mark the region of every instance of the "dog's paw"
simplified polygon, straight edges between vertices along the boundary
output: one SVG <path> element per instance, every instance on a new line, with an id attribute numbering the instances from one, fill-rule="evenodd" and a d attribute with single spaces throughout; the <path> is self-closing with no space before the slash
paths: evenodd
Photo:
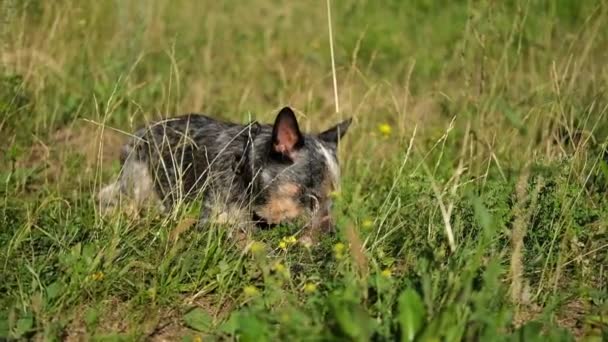
<path id="1" fill-rule="evenodd" d="M 101 189 L 98 193 L 96 197 L 96 204 L 98 205 L 99 213 L 101 217 L 105 217 L 110 216 L 117 213 L 119 209 L 120 205 L 120 191 L 118 183 L 111 183 Z"/>
<path id="2" fill-rule="evenodd" d="M 310 248 L 316 243 L 316 239 L 311 235 L 309 234 L 305 234 L 307 235 L 304 235 L 298 239 L 299 244 L 306 248 Z"/>

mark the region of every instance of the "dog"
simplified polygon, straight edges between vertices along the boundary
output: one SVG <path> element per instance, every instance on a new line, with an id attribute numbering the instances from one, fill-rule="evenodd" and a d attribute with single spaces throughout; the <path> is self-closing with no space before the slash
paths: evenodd
<path id="1" fill-rule="evenodd" d="M 320 133 L 308 134 L 302 133 L 292 108 L 284 107 L 278 113 L 273 125 L 263 124 L 253 121 L 245 125 L 219 121 L 205 115 L 189 114 L 156 122 L 137 130 L 129 141 L 122 147 L 120 160 L 122 165 L 117 181 L 103 188 L 98 195 L 99 204 L 104 214 L 115 208 L 127 198 L 130 202 L 130 207 L 136 210 L 151 206 L 158 208 L 162 212 L 169 212 L 178 205 L 200 198 L 202 203 L 198 226 L 214 222 L 249 222 L 259 226 L 270 226 L 305 218 L 306 226 L 314 230 L 331 230 L 333 226 L 331 213 L 332 193 L 340 187 L 340 170 L 337 153 L 338 144 L 352 123 L 351 117 Z"/>

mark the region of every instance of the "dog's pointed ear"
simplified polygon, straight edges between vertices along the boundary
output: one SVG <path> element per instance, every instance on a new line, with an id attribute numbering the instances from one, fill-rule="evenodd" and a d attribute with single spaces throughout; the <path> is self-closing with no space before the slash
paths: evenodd
<path id="1" fill-rule="evenodd" d="M 275 120 L 272 133 L 272 152 L 291 158 L 294 151 L 295 151 L 304 145 L 304 138 L 299 128 L 298 122 L 292 109 L 288 107 L 284 107 L 278 114 Z"/>
<path id="2" fill-rule="evenodd" d="M 323 132 L 318 135 L 319 139 L 327 142 L 336 144 L 344 135 L 347 131 L 352 122 L 352 118 L 348 118 L 335 126 Z"/>

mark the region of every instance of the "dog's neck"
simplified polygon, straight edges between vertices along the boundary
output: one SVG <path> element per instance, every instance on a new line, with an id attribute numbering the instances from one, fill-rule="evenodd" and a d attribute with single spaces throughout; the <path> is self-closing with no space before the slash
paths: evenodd
<path id="1" fill-rule="evenodd" d="M 255 186 L 254 181 L 258 171 L 255 164 L 256 158 L 254 149 L 256 142 L 256 138 L 259 138 L 262 127 L 257 121 L 253 121 L 245 126 L 243 133 L 245 137 L 243 143 L 243 147 L 241 151 L 241 155 L 237 161 L 235 171 L 240 178 L 240 182 L 244 188 L 244 193 L 249 203 L 254 197 Z M 274 226 L 274 224 L 269 224 L 262 218 L 252 211 L 252 221 L 258 228 L 268 228 Z"/>
<path id="2" fill-rule="evenodd" d="M 253 190 L 253 181 L 256 173 L 254 162 L 256 157 L 252 155 L 255 142 L 261 130 L 261 125 L 255 120 L 244 126 L 241 134 L 244 136 L 242 149 L 240 155 L 236 157 L 234 170 L 237 175 L 241 178 L 241 182 L 246 188 L 247 197 L 250 197 Z"/>

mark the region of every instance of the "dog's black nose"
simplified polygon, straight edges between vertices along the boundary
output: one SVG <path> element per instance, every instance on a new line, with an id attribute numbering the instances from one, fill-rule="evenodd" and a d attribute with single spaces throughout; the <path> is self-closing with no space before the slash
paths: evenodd
<path id="1" fill-rule="evenodd" d="M 252 215 L 252 219 L 256 226 L 256 227 L 264 229 L 267 229 L 272 228 L 276 226 L 276 224 L 273 224 L 269 223 L 263 218 L 258 215 L 254 212 Z"/>

